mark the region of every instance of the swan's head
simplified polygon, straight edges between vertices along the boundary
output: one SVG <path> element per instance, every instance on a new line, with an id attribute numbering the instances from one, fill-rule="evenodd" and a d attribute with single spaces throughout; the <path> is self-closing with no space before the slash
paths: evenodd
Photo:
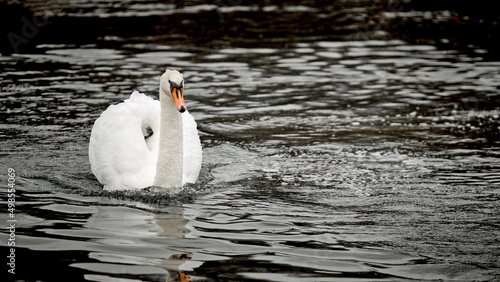
<path id="1" fill-rule="evenodd" d="M 171 95 L 178 111 L 182 113 L 187 110 L 187 107 L 184 100 L 183 94 L 184 82 L 182 74 L 176 70 L 171 70 L 167 69 L 165 73 L 161 76 L 160 87 L 166 95 Z"/>

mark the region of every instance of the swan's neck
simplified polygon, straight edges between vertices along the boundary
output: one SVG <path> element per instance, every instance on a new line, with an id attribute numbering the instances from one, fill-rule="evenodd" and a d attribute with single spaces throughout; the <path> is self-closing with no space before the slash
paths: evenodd
<path id="1" fill-rule="evenodd" d="M 183 126 L 181 113 L 177 110 L 174 102 L 170 95 L 165 93 L 160 87 L 161 118 L 160 123 L 160 129 L 159 152 L 156 170 L 154 185 L 169 188 L 182 186 L 183 170 Z"/>

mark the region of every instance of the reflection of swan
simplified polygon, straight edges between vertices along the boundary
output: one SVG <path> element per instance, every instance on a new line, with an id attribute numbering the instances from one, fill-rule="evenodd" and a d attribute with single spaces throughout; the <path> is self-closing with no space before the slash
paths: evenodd
<path id="1" fill-rule="evenodd" d="M 95 237 L 90 244 L 89 258 L 102 263 L 75 262 L 71 266 L 88 270 L 96 274 L 85 274 L 86 280 L 101 281 L 113 280 L 113 275 L 136 275 L 140 273 L 159 274 L 166 274 L 166 281 L 191 281 L 189 273 L 202 265 L 203 261 L 192 259 L 195 248 L 189 245 L 192 241 L 183 239 L 191 230 L 186 226 L 189 221 L 183 216 L 184 208 L 175 206 L 163 207 L 160 213 L 153 213 L 128 207 L 116 206 L 99 206 L 94 209 L 92 215 L 85 224 L 85 230 L 91 230 Z M 156 268 L 144 268 L 141 268 L 145 266 Z"/>
<path id="2" fill-rule="evenodd" d="M 96 121 L 92 129 L 89 147 L 89 158 L 92 170 L 97 179 L 104 185 L 104 189 L 112 190 L 139 189 L 154 185 L 169 188 L 183 186 L 186 182 L 195 183 L 198 177 L 201 166 L 202 154 L 201 146 L 194 118 L 187 112 L 183 96 L 184 81 L 181 73 L 177 71 L 166 70 L 160 81 L 160 101 L 156 101 L 136 91 L 122 103 L 110 106 Z"/>
<path id="3" fill-rule="evenodd" d="M 168 259 L 161 262 L 160 267 L 164 268 L 168 273 L 166 281 L 168 282 L 179 281 L 192 281 L 190 275 L 186 273 L 181 269 L 182 265 L 186 263 L 187 261 L 191 259 L 191 254 L 185 253 L 181 254 L 177 254 L 173 255 Z"/>
<path id="4" fill-rule="evenodd" d="M 166 246 L 165 248 L 176 253 L 166 259 L 161 261 L 158 266 L 168 271 L 168 275 L 166 280 L 167 282 L 182 281 L 192 281 L 191 276 L 184 271 L 189 271 L 202 265 L 204 262 L 195 261 L 191 261 L 192 255 L 186 248 L 175 246 Z M 186 226 L 189 221 L 182 216 L 183 208 L 168 207 L 168 213 L 161 214 L 156 214 L 154 222 L 158 226 L 162 228 L 162 231 L 158 233 L 159 236 L 173 238 L 183 238 L 186 234 L 190 232 Z"/>

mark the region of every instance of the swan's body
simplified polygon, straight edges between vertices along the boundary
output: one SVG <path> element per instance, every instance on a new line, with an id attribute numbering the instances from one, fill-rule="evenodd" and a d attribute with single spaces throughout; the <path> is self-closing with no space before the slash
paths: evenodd
<path id="1" fill-rule="evenodd" d="M 93 173 L 106 190 L 118 190 L 139 189 L 151 186 L 160 186 L 165 188 L 180 187 L 186 183 L 196 183 L 201 166 L 202 151 L 196 123 L 193 117 L 187 112 L 183 97 L 183 80 L 180 72 L 167 70 L 160 80 L 160 101 L 155 100 L 143 94 L 136 91 L 122 103 L 108 107 L 95 122 L 91 134 L 89 148 L 89 158 Z"/>

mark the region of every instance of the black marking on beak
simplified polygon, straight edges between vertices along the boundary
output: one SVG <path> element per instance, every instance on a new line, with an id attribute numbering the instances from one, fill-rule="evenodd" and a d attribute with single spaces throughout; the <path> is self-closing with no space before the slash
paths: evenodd
<path id="1" fill-rule="evenodd" d="M 183 88 L 183 81 L 182 81 L 178 84 L 169 80 L 171 90 L 175 89 L 179 89 Z"/>

